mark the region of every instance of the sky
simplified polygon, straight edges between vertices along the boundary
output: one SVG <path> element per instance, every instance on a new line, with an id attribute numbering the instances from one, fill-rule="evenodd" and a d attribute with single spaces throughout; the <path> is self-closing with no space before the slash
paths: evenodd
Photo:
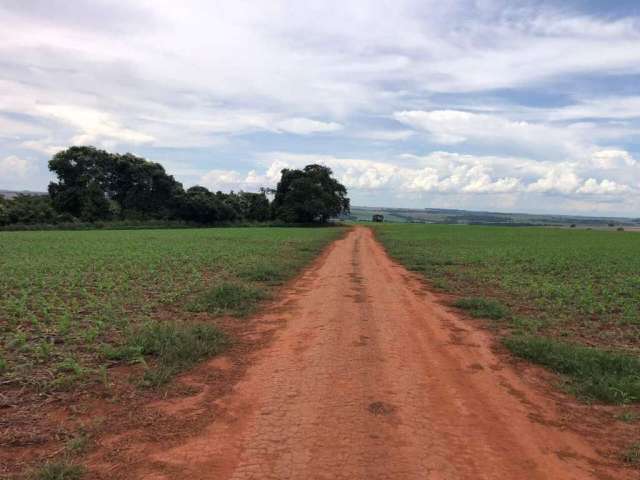
<path id="1" fill-rule="evenodd" d="M 198 184 L 214 190 L 254 190 L 275 185 L 282 169 L 317 163 L 329 166 L 347 188 L 353 205 L 629 216 L 640 216 L 640 1 L 621 1 L 383 0 L 234 1 L 166 0 L 0 0 L 0 189 L 44 191 L 52 179 L 46 165 L 53 154 L 72 145 L 92 145 L 119 153 L 130 152 L 160 163 L 187 187 Z"/>

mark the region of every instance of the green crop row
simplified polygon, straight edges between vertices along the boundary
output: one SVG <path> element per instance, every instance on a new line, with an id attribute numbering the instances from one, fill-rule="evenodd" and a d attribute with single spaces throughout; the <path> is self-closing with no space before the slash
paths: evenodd
<path id="1" fill-rule="evenodd" d="M 638 364 L 636 357 L 640 351 L 640 234 L 630 232 L 576 230 L 534 227 L 511 228 L 506 227 L 445 225 L 380 225 L 375 227 L 377 235 L 393 257 L 411 269 L 422 274 L 437 288 L 463 297 L 454 304 L 475 316 L 493 319 L 515 336 L 505 343 L 514 353 L 543 364 L 561 374 L 573 376 L 573 390 L 585 397 L 618 402 L 640 401 L 640 374 L 629 374 Z M 607 366 L 614 361 L 603 351 L 622 356 L 630 367 L 614 379 L 605 375 L 618 375 Z M 599 368 L 579 369 L 573 367 L 585 359 Z M 581 349 L 580 345 L 595 347 L 590 350 Z"/>
<path id="2" fill-rule="evenodd" d="M 211 229 L 52 232 L 0 232 L 0 375 L 5 386 L 25 386 L 44 391 L 65 388 L 99 378 L 113 362 L 142 360 L 147 353 L 169 352 L 167 358 L 182 358 L 180 365 L 186 365 L 179 352 L 189 348 L 184 342 L 201 342 L 207 338 L 221 345 L 225 342 L 220 335 L 187 321 L 194 311 L 204 311 L 216 315 L 228 314 L 239 315 L 249 314 L 258 302 L 268 297 L 273 286 L 292 276 L 327 244 L 342 232 L 339 228 L 223 228 Z M 174 326 L 154 324 L 162 311 L 170 311 Z M 159 332 L 170 332 L 171 336 L 182 340 L 182 344 L 158 341 Z M 153 348 L 140 340 L 152 334 L 154 339 Z M 217 351 L 218 347 L 209 349 L 202 346 L 194 351 Z M 126 360 L 113 353 L 127 351 Z"/>

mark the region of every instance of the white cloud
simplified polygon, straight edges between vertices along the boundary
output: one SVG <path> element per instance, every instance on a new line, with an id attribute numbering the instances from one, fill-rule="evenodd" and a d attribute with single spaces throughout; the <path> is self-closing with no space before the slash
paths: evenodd
<path id="1" fill-rule="evenodd" d="M 7 178 L 16 178 L 25 177 L 31 169 L 31 165 L 27 160 L 14 155 L 11 155 L 0 159 L 0 176 Z"/>
<path id="2" fill-rule="evenodd" d="M 585 181 L 581 187 L 576 190 L 576 192 L 581 194 L 604 195 L 617 195 L 629 192 L 631 190 L 629 186 L 619 184 L 614 181 L 605 179 L 598 182 L 595 178 L 590 178 Z"/>
<path id="3" fill-rule="evenodd" d="M 43 114 L 76 127 L 80 132 L 71 139 L 72 144 L 91 144 L 107 142 L 117 142 L 129 144 L 141 144 L 153 142 L 154 137 L 136 130 L 124 127 L 109 114 L 103 111 L 71 105 L 42 105 L 37 109 Z"/>
<path id="4" fill-rule="evenodd" d="M 201 184 L 206 187 L 214 191 L 221 190 L 228 190 L 239 185 L 244 182 L 244 177 L 239 172 L 231 170 L 220 170 L 216 169 L 208 172 L 201 177 Z"/>
<path id="5" fill-rule="evenodd" d="M 296 134 L 305 135 L 314 133 L 333 132 L 340 130 L 343 128 L 341 124 L 334 122 L 325 122 L 304 118 L 291 118 L 276 122 L 275 127 L 280 131 Z"/>
<path id="6" fill-rule="evenodd" d="M 261 163 L 269 166 L 270 177 L 253 172 L 254 178 L 272 186 L 277 182 L 282 166 L 299 168 L 310 163 L 318 163 L 330 167 L 340 181 L 352 190 L 375 190 L 386 189 L 398 192 L 429 192 L 453 194 L 509 194 L 513 193 L 548 194 L 567 196 L 586 194 L 597 195 L 620 195 L 634 190 L 631 186 L 605 178 L 597 179 L 581 176 L 580 164 L 566 162 L 558 164 L 551 162 L 539 162 L 525 158 L 462 155 L 448 152 L 435 152 L 423 157 L 404 155 L 394 161 L 389 160 L 384 162 L 364 159 L 340 158 L 324 155 L 303 155 L 284 152 L 275 152 L 261 156 Z"/>
<path id="7" fill-rule="evenodd" d="M 603 119 L 629 119 L 640 118 L 640 96 L 628 95 L 630 96 L 607 96 L 600 98 L 592 98 L 579 100 L 574 104 L 558 108 L 552 108 L 544 111 L 547 119 L 555 121 L 560 120 L 576 120 L 588 118 Z"/>
<path id="8" fill-rule="evenodd" d="M 564 165 L 553 165 L 547 168 L 545 175 L 527 186 L 527 191 L 538 193 L 553 193 L 570 194 L 576 191 L 580 184 L 580 179 L 571 167 L 563 164 Z"/>
<path id="9" fill-rule="evenodd" d="M 43 153 L 49 157 L 66 148 L 66 146 L 59 145 L 55 144 L 53 140 L 49 138 L 42 139 L 28 140 L 23 142 L 19 144 L 20 147 L 39 152 Z"/>
<path id="10" fill-rule="evenodd" d="M 606 170 L 619 168 L 632 167 L 636 165 L 636 162 L 629 152 L 622 150 L 600 150 L 593 153 L 591 160 L 591 164 L 596 168 Z"/>
<path id="11" fill-rule="evenodd" d="M 561 157 L 579 155 L 588 150 L 588 146 L 583 139 L 585 133 L 581 129 L 562 127 L 505 118 L 499 115 L 453 110 L 414 111 L 399 111 L 393 115 L 396 120 L 417 130 L 426 132 L 432 142 L 445 145 L 453 145 L 465 143 L 491 146 L 497 149 L 518 149 L 527 154 L 535 154 L 542 156 L 552 155 Z"/>
<path id="12" fill-rule="evenodd" d="M 415 132 L 410 130 L 368 130 L 354 133 L 355 138 L 361 138 L 370 140 L 386 142 L 401 141 L 407 140 L 415 134 Z"/>

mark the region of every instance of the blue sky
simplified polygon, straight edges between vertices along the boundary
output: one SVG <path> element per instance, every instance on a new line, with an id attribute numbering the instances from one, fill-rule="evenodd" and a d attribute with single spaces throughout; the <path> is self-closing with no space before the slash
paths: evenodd
<path id="1" fill-rule="evenodd" d="M 0 0 L 0 188 L 44 190 L 50 179 L 46 165 L 52 154 L 70 145 L 90 144 L 113 151 L 134 153 L 161 163 L 187 186 L 201 184 L 213 189 L 255 190 L 274 185 L 282 168 L 317 163 L 328 165 L 349 189 L 353 204 L 640 216 L 640 4 L 636 1 L 521 2 L 492 0 L 428 1 L 309 1 L 227 2 L 154 0 L 126 1 Z"/>

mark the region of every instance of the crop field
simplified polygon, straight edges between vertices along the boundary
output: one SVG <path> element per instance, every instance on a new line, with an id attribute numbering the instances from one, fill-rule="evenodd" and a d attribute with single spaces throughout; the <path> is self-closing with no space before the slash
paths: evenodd
<path id="1" fill-rule="evenodd" d="M 381 225 L 375 227 L 377 235 L 393 257 L 411 269 L 424 275 L 434 287 L 460 297 L 455 306 L 467 310 L 474 316 L 493 319 L 497 326 L 508 330 L 510 335 L 504 342 L 514 353 L 577 379 L 571 387 L 584 396 L 617 403 L 640 401 L 640 381 L 636 373 L 640 365 L 636 356 L 640 351 L 640 237 L 637 233 L 539 228 L 523 228 L 441 225 Z M 618 371 L 624 378 L 617 384 L 606 377 L 610 371 Z M 599 372 L 583 372 L 590 365 Z M 594 385 L 600 381 L 607 385 Z"/>
<path id="2" fill-rule="evenodd" d="M 122 362 L 144 362 L 150 358 L 144 380 L 146 384 L 162 383 L 175 373 L 203 357 L 220 351 L 229 340 L 213 324 L 189 320 L 197 312 L 241 316 L 251 312 L 258 302 L 268 297 L 273 287 L 292 276 L 328 243 L 343 232 L 338 228 L 227 228 L 217 229 L 55 232 L 0 232 L 0 371 L 3 385 L 43 392 L 67 389 L 106 377 L 109 366 Z"/>

